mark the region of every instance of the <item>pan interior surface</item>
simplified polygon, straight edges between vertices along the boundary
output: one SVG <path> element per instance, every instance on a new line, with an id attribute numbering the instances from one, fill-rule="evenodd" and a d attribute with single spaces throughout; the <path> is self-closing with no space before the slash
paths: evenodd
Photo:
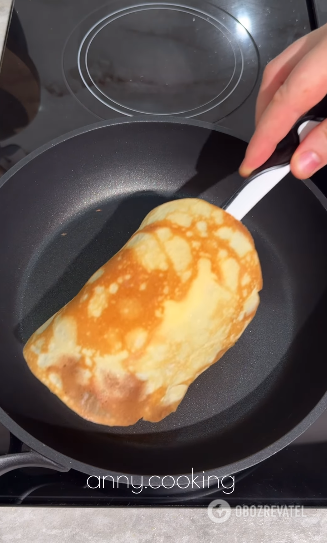
<path id="1" fill-rule="evenodd" d="M 324 395 L 327 385 L 325 328 L 327 309 L 327 215 L 325 209 L 306 185 L 289 175 L 243 220 L 254 238 L 262 267 L 264 285 L 257 314 L 237 344 L 193 383 L 177 411 L 157 424 L 141 421 L 130 427 L 106 427 L 87 422 L 72 412 L 31 374 L 22 356 L 23 345 L 35 330 L 74 296 L 96 270 L 122 247 L 150 210 L 166 201 L 183 197 L 201 197 L 218 206 L 240 185 L 241 179 L 236 172 L 245 150 L 245 143 L 225 134 L 190 124 L 137 122 L 109 126 L 86 132 L 65 141 L 40 154 L 15 173 L 0 189 L 0 251 L 2 264 L 0 271 L 0 404 L 13 420 L 42 443 L 78 461 L 98 468 L 127 473 L 170 474 L 221 467 L 247 458 L 280 439 L 305 418 Z"/>

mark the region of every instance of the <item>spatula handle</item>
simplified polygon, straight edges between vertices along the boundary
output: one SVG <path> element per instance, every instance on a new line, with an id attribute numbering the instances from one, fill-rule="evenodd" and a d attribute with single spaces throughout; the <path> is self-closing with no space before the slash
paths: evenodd
<path id="1" fill-rule="evenodd" d="M 222 207 L 229 213 L 239 220 L 242 220 L 245 215 L 273 188 L 290 172 L 290 161 L 297 147 L 307 134 L 327 117 L 327 94 L 323 100 L 298 120 L 287 135 L 277 146 L 274 152 L 268 160 L 261 166 L 254 171 L 243 183 L 238 190 Z"/>

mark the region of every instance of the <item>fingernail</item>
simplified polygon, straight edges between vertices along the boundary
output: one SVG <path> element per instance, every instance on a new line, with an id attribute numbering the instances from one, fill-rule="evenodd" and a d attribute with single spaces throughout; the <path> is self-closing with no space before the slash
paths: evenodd
<path id="1" fill-rule="evenodd" d="M 239 167 L 239 172 L 242 176 L 246 177 L 250 174 L 252 170 L 251 170 L 245 166 L 244 165 L 244 160 Z"/>
<path id="2" fill-rule="evenodd" d="M 320 166 L 322 162 L 319 156 L 315 152 L 311 151 L 305 151 L 297 157 L 295 159 L 296 166 L 299 171 L 303 175 L 309 176 Z"/>

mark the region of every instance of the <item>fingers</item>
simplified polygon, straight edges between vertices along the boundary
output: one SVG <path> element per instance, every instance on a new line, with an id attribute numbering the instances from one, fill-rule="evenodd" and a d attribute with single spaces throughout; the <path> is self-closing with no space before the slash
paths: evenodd
<path id="1" fill-rule="evenodd" d="M 299 146 L 293 156 L 291 162 L 291 170 L 294 176 L 298 177 L 300 179 L 305 179 L 311 176 L 322 167 L 327 164 L 327 120 L 325 120 L 316 127 L 310 132 Z"/>
<path id="2" fill-rule="evenodd" d="M 327 65 L 326 61 L 327 51 L 327 27 L 323 28 L 296 42 L 281 55 L 275 59 L 267 70 L 263 80 L 257 107 L 257 114 L 258 122 L 256 130 L 250 142 L 243 162 L 239 170 L 241 175 L 247 176 L 255 169 L 264 163 L 271 155 L 279 142 L 284 138 L 298 118 L 321 100 L 327 94 Z M 324 29 L 324 34 L 320 33 Z"/>
<path id="3" fill-rule="evenodd" d="M 310 50 L 317 45 L 322 38 L 322 29 L 320 28 L 301 38 L 292 44 L 284 51 L 268 64 L 265 69 L 256 104 L 256 125 L 257 125 L 263 113 L 271 101 L 273 97 L 281 85 L 283 85 L 290 74 L 295 67 Z M 324 33 L 327 31 L 324 28 Z"/>
<path id="4" fill-rule="evenodd" d="M 327 88 L 327 64 L 325 60 L 327 47 L 325 41 L 311 51 L 298 63 L 284 83 L 277 91 L 261 117 L 246 152 L 245 158 L 240 168 L 240 174 L 246 176 L 268 159 L 280 141 L 284 138 L 298 118 L 316 104 L 325 96 Z"/>
<path id="5" fill-rule="evenodd" d="M 306 36 L 300 40 L 299 40 L 286 49 L 282 54 L 277 57 L 267 65 L 264 71 L 262 81 L 259 92 L 256 105 L 256 125 L 277 91 L 284 83 L 294 68 L 308 50 L 308 40 Z"/>

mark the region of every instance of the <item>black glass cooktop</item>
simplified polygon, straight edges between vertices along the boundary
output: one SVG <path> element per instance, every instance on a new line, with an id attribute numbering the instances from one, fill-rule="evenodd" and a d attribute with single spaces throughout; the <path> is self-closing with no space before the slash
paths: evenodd
<path id="1" fill-rule="evenodd" d="M 292 42 L 310 31 L 311 18 L 305 0 L 190 0 L 161 2 L 126 0 L 16 0 L 0 75 L 0 166 L 2 173 L 30 152 L 50 140 L 74 129 L 106 119 L 156 114 L 192 118 L 226 126 L 237 136 L 248 140 L 253 131 L 255 102 L 263 69 L 266 64 Z"/>
<path id="2" fill-rule="evenodd" d="M 67 132 L 105 119 L 157 114 L 197 119 L 228 128 L 234 135 L 248 140 L 253 132 L 255 102 L 264 66 L 291 43 L 325 21 L 324 16 L 327 12 L 327 0 L 317 0 L 308 3 L 304 0 L 190 0 L 161 2 L 129 0 L 15 0 L 0 76 L 0 176 L 36 148 Z M 102 488 L 91 488 L 95 483 L 84 474 L 72 470 L 66 474 L 37 468 L 18 469 L 0 477 L 0 504 L 77 505 L 163 505 L 168 504 L 205 505 L 215 498 L 225 498 L 231 505 L 246 504 L 293 504 L 327 506 L 327 474 L 325 468 L 327 453 L 327 414 L 325 414 L 293 444 L 264 462 L 233 477 L 226 478 L 225 488 L 193 489 L 186 492 L 163 489 L 129 488 L 123 483 L 113 489 L 110 482 Z M 0 425 L 0 454 L 16 453 L 27 448 Z M 321 174 L 317 184 L 323 186 Z"/>
<path id="3" fill-rule="evenodd" d="M 327 474 L 326 470 L 327 444 L 327 412 L 316 423 L 291 445 L 260 464 L 233 476 L 225 476 L 211 486 L 201 480 L 190 481 L 189 489 L 181 491 L 177 488 L 169 489 L 173 482 L 169 477 L 162 481 L 163 487 L 150 489 L 142 485 L 142 479 L 136 483 L 130 482 L 127 487 L 124 478 L 114 482 L 109 479 L 105 481 L 73 470 L 66 473 L 60 473 L 50 470 L 38 468 L 30 468 L 15 470 L 0 477 L 0 505 L 48 505 L 103 506 L 107 505 L 160 506 L 173 505 L 206 506 L 215 499 L 224 499 L 233 507 L 240 505 L 296 505 L 320 507 L 327 507 Z M 2 426 L 0 426 L 0 454 L 14 453 L 27 449 Z M 154 480 L 152 486 L 157 487 L 159 481 Z"/>

